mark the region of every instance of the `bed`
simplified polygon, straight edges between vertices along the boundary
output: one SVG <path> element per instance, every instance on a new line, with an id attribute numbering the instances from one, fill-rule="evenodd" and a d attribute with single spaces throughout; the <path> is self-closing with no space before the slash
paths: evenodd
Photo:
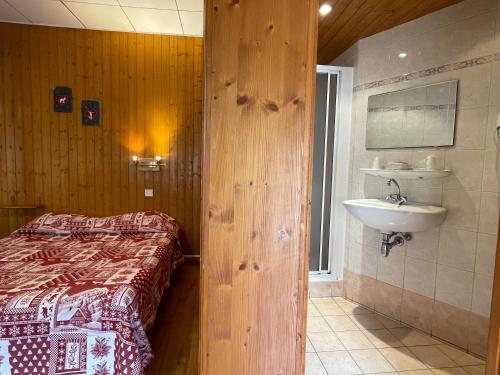
<path id="1" fill-rule="evenodd" d="M 178 224 L 171 218 L 163 213 L 152 211 L 101 218 L 91 218 L 86 216 L 48 213 L 34 220 L 0 241 L 0 374 L 41 374 L 142 375 L 153 357 L 146 333 L 153 323 L 162 294 L 169 285 L 172 272 L 183 261 Z"/>

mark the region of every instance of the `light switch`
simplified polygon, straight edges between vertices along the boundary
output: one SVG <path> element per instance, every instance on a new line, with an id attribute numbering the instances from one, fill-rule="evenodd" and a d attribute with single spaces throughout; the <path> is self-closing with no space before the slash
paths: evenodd
<path id="1" fill-rule="evenodd" d="M 144 193 L 145 197 L 153 197 L 154 193 L 153 189 L 145 189 Z"/>

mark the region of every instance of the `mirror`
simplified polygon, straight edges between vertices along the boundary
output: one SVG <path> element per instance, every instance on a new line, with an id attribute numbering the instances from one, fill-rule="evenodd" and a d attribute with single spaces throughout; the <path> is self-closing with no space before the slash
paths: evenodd
<path id="1" fill-rule="evenodd" d="M 368 100 L 368 108 L 366 134 L 366 149 L 379 149 L 454 146 L 454 141 L 457 91 L 458 81 L 454 80 L 430 85 L 370 96 Z"/>

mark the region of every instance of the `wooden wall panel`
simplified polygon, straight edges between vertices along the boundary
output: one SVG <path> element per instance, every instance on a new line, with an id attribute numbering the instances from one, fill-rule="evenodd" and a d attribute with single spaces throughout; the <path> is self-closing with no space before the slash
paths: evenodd
<path id="1" fill-rule="evenodd" d="M 486 375 L 496 375 L 500 374 L 500 225 L 499 223 L 498 231 L 496 256 L 494 276 L 493 286 L 492 301 L 490 319 L 490 325 L 488 341 Z"/>
<path id="2" fill-rule="evenodd" d="M 317 2 L 308 0 L 274 0 L 230 1 L 208 0 L 206 4 L 205 61 L 205 90 L 203 189 L 201 328 L 201 375 L 302 374 L 304 353 L 309 211 L 309 199 L 314 98 Z"/>
<path id="3" fill-rule="evenodd" d="M 201 181 L 201 100 L 202 38 L 195 38 L 95 31 L 20 25 L 0 23 L 0 205 L 43 203 L 48 210 L 103 216 L 154 208 L 167 213 L 179 221 L 191 246 L 190 252 L 199 254 Z M 43 211 L 0 210 L 0 235 L 4 236 Z M 74 113 L 68 114 L 53 113 L 52 90 L 57 86 L 73 87 Z M 82 99 L 100 100 L 102 120 L 100 127 L 83 127 L 80 117 L 80 104 Z M 160 173 L 138 172 L 130 162 L 133 154 L 149 157 L 159 154 L 167 157 L 166 165 Z M 144 198 L 144 188 L 154 188 L 154 198 Z"/>

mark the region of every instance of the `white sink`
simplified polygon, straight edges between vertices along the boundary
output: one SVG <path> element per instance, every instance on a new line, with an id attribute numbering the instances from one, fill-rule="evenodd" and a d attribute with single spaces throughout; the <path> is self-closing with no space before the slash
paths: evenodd
<path id="1" fill-rule="evenodd" d="M 408 202 L 401 206 L 379 199 L 359 199 L 344 201 L 344 205 L 351 214 L 366 225 L 385 233 L 398 232 L 408 233 L 424 231 L 438 226 L 442 223 L 446 216 L 447 210 L 444 208 L 412 202 Z"/>

